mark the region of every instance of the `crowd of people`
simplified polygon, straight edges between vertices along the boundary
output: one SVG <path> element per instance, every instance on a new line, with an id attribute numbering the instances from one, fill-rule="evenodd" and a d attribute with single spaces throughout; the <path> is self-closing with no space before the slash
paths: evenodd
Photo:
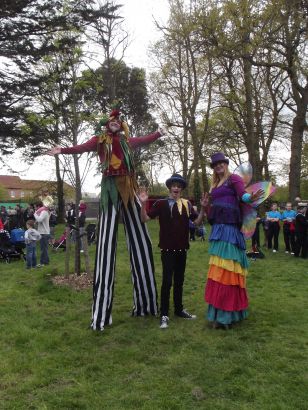
<path id="1" fill-rule="evenodd" d="M 284 247 L 284 253 L 297 257 L 308 258 L 308 204 L 298 201 L 293 206 L 291 202 L 287 202 L 280 210 L 277 203 L 272 203 L 270 208 L 263 217 L 257 216 L 257 221 L 256 230 L 252 239 L 252 247 L 256 247 L 260 248 L 260 229 L 261 225 L 263 228 L 265 243 L 262 245 L 276 254 L 279 250 L 279 241 L 281 230 L 283 235 Z"/>
<path id="2" fill-rule="evenodd" d="M 19 205 L 12 207 L 1 206 L 0 217 L 0 230 L 7 232 L 9 237 L 16 229 L 24 232 L 23 238 L 26 251 L 25 261 L 27 269 L 42 267 L 50 264 L 49 253 L 49 246 L 53 246 L 55 242 L 55 228 L 58 222 L 58 215 L 52 198 L 47 191 L 43 191 L 39 199 L 34 204 L 30 204 L 25 208 Z M 86 205 L 82 199 L 79 205 L 78 219 L 79 223 L 79 233 L 78 238 L 84 232 L 86 217 Z M 65 218 L 67 226 L 72 226 L 76 223 L 75 206 L 73 203 L 68 203 L 66 207 Z M 36 251 L 38 242 L 40 249 L 40 261 L 37 263 Z M 76 235 L 72 235 L 72 240 L 76 240 Z M 80 241 L 80 247 L 82 253 L 82 241 Z M 72 228 L 74 234 L 77 231 Z"/>

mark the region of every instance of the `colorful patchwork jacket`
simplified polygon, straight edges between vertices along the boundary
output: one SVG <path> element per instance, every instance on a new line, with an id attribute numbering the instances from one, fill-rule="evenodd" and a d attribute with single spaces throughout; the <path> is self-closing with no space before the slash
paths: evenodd
<path id="1" fill-rule="evenodd" d="M 134 197 L 137 187 L 137 182 L 135 176 L 135 172 L 131 150 L 151 143 L 161 137 L 161 133 L 158 131 L 142 137 L 131 137 L 127 138 L 123 132 L 113 133 L 108 131 L 98 136 L 94 136 L 89 140 L 83 144 L 78 145 L 66 148 L 61 148 L 61 154 L 80 154 L 86 152 L 97 152 L 102 168 L 103 177 L 101 191 L 101 202 L 103 209 L 107 208 L 109 198 L 116 207 L 120 195 L 126 208 L 129 200 L 133 202 Z"/>

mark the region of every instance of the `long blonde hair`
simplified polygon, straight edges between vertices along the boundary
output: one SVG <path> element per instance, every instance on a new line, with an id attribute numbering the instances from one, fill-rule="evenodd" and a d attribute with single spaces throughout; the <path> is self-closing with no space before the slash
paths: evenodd
<path id="1" fill-rule="evenodd" d="M 225 170 L 223 178 L 220 179 L 218 175 L 215 171 L 215 169 L 213 172 L 211 184 L 210 191 L 209 191 L 211 194 L 212 189 L 222 185 L 226 180 L 230 177 L 231 173 L 228 168 L 228 165 Z"/>

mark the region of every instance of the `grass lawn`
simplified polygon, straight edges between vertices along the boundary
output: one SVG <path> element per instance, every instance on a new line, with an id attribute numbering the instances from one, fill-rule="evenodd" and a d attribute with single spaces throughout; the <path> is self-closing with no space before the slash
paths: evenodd
<path id="1" fill-rule="evenodd" d="M 205 319 L 204 284 L 208 265 L 207 242 L 194 241 L 189 251 L 184 292 L 185 308 L 198 315 L 196 321 L 185 321 L 170 314 L 170 327 L 165 330 L 159 329 L 159 320 L 153 317 L 139 318 L 129 317 L 132 306 L 132 289 L 128 260 L 122 225 L 119 234 L 113 320 L 114 324 L 103 332 L 94 332 L 89 329 L 91 310 L 91 288 L 77 291 L 67 287 L 57 287 L 52 284 L 52 276 L 62 274 L 64 269 L 65 252 L 51 253 L 51 266 L 26 272 L 23 262 L 0 263 L 0 321 L 1 325 L 0 348 L 0 409 L 145 409 L 149 410 L 164 409 L 308 409 L 308 261 L 285 255 L 282 249 L 276 255 L 265 250 L 266 259 L 251 262 L 248 288 L 250 300 L 249 319 L 228 331 L 210 329 Z M 153 243 L 158 289 L 161 282 L 160 254 L 157 247 L 158 225 L 154 220 L 149 226 Z M 94 264 L 94 246 L 91 246 L 91 259 Z"/>

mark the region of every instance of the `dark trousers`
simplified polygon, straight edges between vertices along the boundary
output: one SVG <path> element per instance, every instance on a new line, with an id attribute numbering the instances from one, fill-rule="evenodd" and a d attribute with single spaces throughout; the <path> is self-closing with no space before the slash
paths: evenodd
<path id="1" fill-rule="evenodd" d="M 300 256 L 300 252 L 301 253 L 301 257 L 306 258 L 307 256 L 307 248 L 308 246 L 307 233 L 303 232 L 299 232 L 301 233 L 296 233 L 295 253 L 295 256 Z"/>
<path id="2" fill-rule="evenodd" d="M 276 250 L 278 250 L 279 244 L 278 245 L 278 240 L 280 228 L 279 222 L 271 222 L 269 223 L 268 232 L 268 249 L 272 249 L 272 241 L 274 238 L 274 244 L 273 248 Z"/>
<path id="3" fill-rule="evenodd" d="M 263 227 L 264 238 L 264 242 L 263 246 L 269 247 L 268 246 L 268 227 L 264 228 Z"/>
<path id="4" fill-rule="evenodd" d="M 183 292 L 184 276 L 186 265 L 186 261 L 187 251 L 161 251 L 161 258 L 163 270 L 162 276 L 161 297 L 161 316 L 168 316 L 169 308 L 170 290 L 172 286 L 172 280 L 173 282 L 173 291 L 174 309 L 175 313 L 180 313 L 183 309 L 182 298 Z"/>
<path id="5" fill-rule="evenodd" d="M 40 264 L 48 265 L 49 263 L 48 248 L 50 235 L 48 234 L 41 234 L 40 245 L 41 254 L 40 255 Z"/>
<path id="6" fill-rule="evenodd" d="M 285 250 L 289 252 L 295 252 L 295 232 L 290 230 L 290 226 L 289 224 L 285 224 L 283 227 L 283 231 L 285 246 Z"/>
<path id="7" fill-rule="evenodd" d="M 256 247 L 260 248 L 260 237 L 259 224 L 257 224 L 255 230 L 255 231 L 252 237 L 251 236 L 252 244 L 252 248 Z"/>
<path id="8" fill-rule="evenodd" d="M 191 241 L 195 241 L 195 236 L 196 228 L 194 227 L 190 227 L 192 228 L 189 228 L 190 235 L 190 239 Z"/>

